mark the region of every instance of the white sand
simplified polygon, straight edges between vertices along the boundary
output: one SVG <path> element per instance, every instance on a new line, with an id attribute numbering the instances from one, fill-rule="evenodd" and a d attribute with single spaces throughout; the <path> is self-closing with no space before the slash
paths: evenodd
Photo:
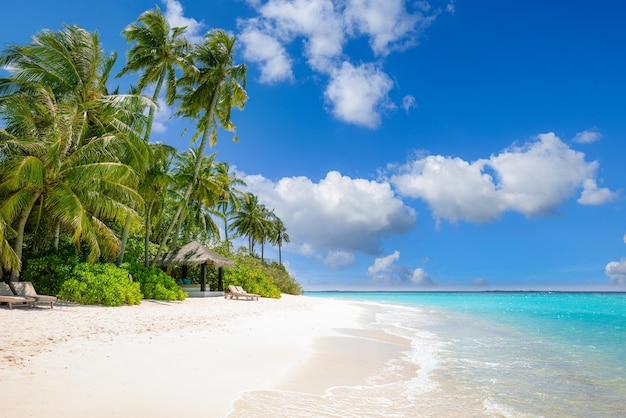
<path id="1" fill-rule="evenodd" d="M 0 308 L 0 388 L 3 416 L 45 417 L 124 417 L 139 416 L 162 417 L 226 417 L 233 411 L 233 405 L 245 392 L 276 388 L 319 394 L 330 386 L 358 384 L 392 355 L 383 339 L 373 338 L 382 344 L 371 347 L 372 338 L 359 338 L 359 316 L 364 313 L 359 305 L 346 302 L 285 295 L 280 300 L 262 299 L 258 301 L 226 300 L 222 298 L 188 299 L 183 302 L 144 301 L 141 305 L 115 308 L 79 306 L 59 303 L 54 309 Z M 362 352 L 358 360 L 350 358 L 356 340 Z"/>

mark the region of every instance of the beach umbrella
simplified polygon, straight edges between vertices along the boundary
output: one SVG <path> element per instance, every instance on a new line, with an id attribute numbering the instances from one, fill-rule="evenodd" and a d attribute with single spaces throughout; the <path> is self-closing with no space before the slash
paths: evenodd
<path id="1" fill-rule="evenodd" d="M 201 266 L 201 291 L 206 291 L 206 270 L 208 263 L 218 268 L 218 290 L 223 291 L 223 267 L 234 267 L 237 263 L 209 249 L 197 242 L 193 241 L 179 248 L 173 250 L 165 254 L 156 261 L 156 265 L 167 266 Z"/>

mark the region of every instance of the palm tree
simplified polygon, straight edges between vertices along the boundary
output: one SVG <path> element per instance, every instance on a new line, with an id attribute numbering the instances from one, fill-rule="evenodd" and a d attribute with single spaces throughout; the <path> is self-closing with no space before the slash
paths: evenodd
<path id="1" fill-rule="evenodd" d="M 216 170 L 215 153 L 201 158 L 201 166 L 198 174 L 194 175 L 197 154 L 197 150 L 192 149 L 188 152 L 182 153 L 179 157 L 174 176 L 176 184 L 179 190 L 184 190 L 188 184 L 193 183 L 194 187 L 187 205 L 179 217 L 172 242 L 174 247 L 182 233 L 189 239 L 192 230 L 200 231 L 202 235 L 195 238 L 204 242 L 209 237 L 219 234 L 217 226 L 211 217 L 215 212 L 215 208 L 223 193 L 219 175 Z"/>
<path id="2" fill-rule="evenodd" d="M 149 247 L 153 224 L 153 216 L 159 216 L 165 205 L 165 195 L 167 189 L 173 181 L 170 171 L 170 167 L 172 160 L 176 153 L 175 148 L 162 144 L 159 143 L 150 145 L 150 154 L 149 163 L 143 179 L 138 186 L 138 190 L 144 201 L 144 265 L 149 267 L 150 257 Z"/>
<path id="3" fill-rule="evenodd" d="M 246 198 L 246 193 L 236 187 L 239 186 L 246 186 L 245 181 L 234 174 L 231 174 L 229 164 L 225 162 L 220 162 L 216 167 L 221 179 L 223 194 L 218 203 L 219 214 L 218 216 L 223 219 L 224 225 L 225 242 L 229 243 L 228 230 L 229 229 L 228 222 L 228 217 L 240 209 L 242 200 Z"/>
<path id="4" fill-rule="evenodd" d="M 270 213 L 265 206 L 259 203 L 257 196 L 249 192 L 247 198 L 243 203 L 240 210 L 236 212 L 229 228 L 239 236 L 248 237 L 248 248 L 250 255 L 254 254 L 254 244 L 264 242 L 268 229 L 268 216 Z"/>
<path id="5" fill-rule="evenodd" d="M 10 227 L 6 221 L 0 213 L 0 266 L 9 270 L 14 271 L 19 271 L 21 267 L 21 261 L 15 253 L 9 242 L 8 235 L 9 230 L 10 232 Z"/>
<path id="6" fill-rule="evenodd" d="M 272 228 L 271 243 L 278 246 L 279 252 L 279 264 L 283 265 L 282 264 L 282 247 L 283 243 L 290 243 L 290 238 L 284 225 L 283 221 L 276 216 L 272 223 Z"/>
<path id="7" fill-rule="evenodd" d="M 212 146 L 217 142 L 217 130 L 219 126 L 229 131 L 235 131 L 235 126 L 231 120 L 231 111 L 233 107 L 243 109 L 247 98 L 245 90 L 246 68 L 244 64 L 234 65 L 234 51 L 235 37 L 230 36 L 222 30 L 213 30 L 205 35 L 205 42 L 201 45 L 196 45 L 191 52 L 193 64 L 185 69 L 185 74 L 179 81 L 181 106 L 179 115 L 197 120 L 196 131 L 192 138 L 193 143 L 200 138 L 194 170 L 194 177 L 198 175 L 205 150 L 208 142 Z M 182 200 L 162 240 L 157 255 L 157 259 L 166 244 L 176 223 L 181 215 L 184 208 L 188 203 L 194 186 L 193 182 L 188 184 Z"/>
<path id="8" fill-rule="evenodd" d="M 106 89 L 106 81 L 115 61 L 115 55 L 105 56 L 96 33 L 90 33 L 77 26 L 66 26 L 62 32 L 42 31 L 26 46 L 9 46 L 0 56 L 0 65 L 11 69 L 11 77 L 0 80 L 0 113 L 4 119 L 3 146 L 8 150 L 0 172 L 0 211 L 6 222 L 15 225 L 16 235 L 13 250 L 20 261 L 26 226 L 33 212 L 36 229 L 47 220 L 52 220 L 72 234 L 72 239 L 78 248 L 84 240 L 90 247 L 89 258 L 92 262 L 101 254 L 102 248 L 117 251 L 117 236 L 107 223 L 137 215 L 130 207 L 142 201 L 135 190 L 136 176 L 130 165 L 120 162 L 119 154 L 140 165 L 146 152 L 134 128 L 142 125 L 143 117 L 132 110 L 145 103 L 138 95 L 109 95 Z M 12 280 L 16 280 L 20 270 L 12 270 Z"/>
<path id="9" fill-rule="evenodd" d="M 152 97 L 153 102 L 157 104 L 162 87 L 166 82 L 166 103 L 169 105 L 173 104 L 176 94 L 176 69 L 185 67 L 185 62 L 190 45 L 183 35 L 185 28 L 181 27 L 171 28 L 158 6 L 153 10 L 149 10 L 140 15 L 136 22 L 127 26 L 122 32 L 128 43 L 136 43 L 127 51 L 127 64 L 118 75 L 118 77 L 131 72 L 143 71 L 138 82 L 138 86 L 140 93 L 148 86 L 154 84 L 154 91 Z M 144 141 L 149 142 L 156 107 L 151 106 L 149 111 L 148 120 L 144 136 Z"/>
<path id="10" fill-rule="evenodd" d="M 128 43 L 136 43 L 127 51 L 127 64 L 118 75 L 118 77 L 131 72 L 143 71 L 138 82 L 138 89 L 141 93 L 147 86 L 154 85 L 154 91 L 152 97 L 153 105 L 149 107 L 149 113 L 144 135 L 145 143 L 149 142 L 157 104 L 162 87 L 166 82 L 166 102 L 169 106 L 174 102 L 176 91 L 176 68 L 183 68 L 189 47 L 189 44 L 183 35 L 185 28 L 179 27 L 171 28 L 158 6 L 153 10 L 149 10 L 140 15 L 136 22 L 127 26 L 122 32 Z M 121 239 L 121 246 L 117 261 L 118 265 L 122 263 L 127 239 L 131 228 L 131 222 L 129 218 L 125 224 Z"/>

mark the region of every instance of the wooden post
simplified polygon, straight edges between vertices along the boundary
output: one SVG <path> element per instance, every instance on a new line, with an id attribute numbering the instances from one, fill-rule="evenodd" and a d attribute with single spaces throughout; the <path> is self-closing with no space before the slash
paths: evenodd
<path id="1" fill-rule="evenodd" d="M 201 266 L 201 283 L 200 290 L 203 292 L 207 291 L 206 290 L 206 263 L 203 263 Z"/>
<path id="2" fill-rule="evenodd" d="M 218 291 L 222 291 L 224 290 L 223 281 L 223 267 L 219 267 L 218 270 Z"/>

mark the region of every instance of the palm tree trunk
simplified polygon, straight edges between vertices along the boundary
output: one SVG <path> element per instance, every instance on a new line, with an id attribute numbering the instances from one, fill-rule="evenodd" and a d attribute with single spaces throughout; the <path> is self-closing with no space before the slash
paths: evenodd
<path id="1" fill-rule="evenodd" d="M 120 248 L 116 262 L 116 264 L 118 267 L 122 264 L 123 260 L 128 237 L 132 223 L 132 220 L 129 215 L 126 220 L 124 228 L 122 233 L 121 240 Z"/>
<path id="2" fill-rule="evenodd" d="M 180 234 L 182 227 L 183 222 L 185 218 L 184 214 L 181 213 L 180 217 L 179 217 L 174 235 L 172 241 L 172 247 L 176 249 L 178 239 L 179 239 Z"/>
<path id="3" fill-rule="evenodd" d="M 155 113 L 156 109 L 154 106 L 150 106 L 147 124 L 145 133 L 144 138 L 145 142 L 148 143 L 150 138 Z M 152 99 L 155 105 L 158 105 L 158 99 L 165 77 L 165 68 L 161 73 L 157 82 L 154 93 Z"/>
<path id="4" fill-rule="evenodd" d="M 154 203 L 150 203 L 146 209 L 145 229 L 144 246 L 144 263 L 145 267 L 148 267 L 150 263 L 149 256 L 149 250 L 151 230 L 151 215 L 153 204 Z"/>
<path id="5" fill-rule="evenodd" d="M 18 223 L 16 229 L 17 235 L 14 244 L 13 249 L 18 259 L 21 263 L 23 251 L 24 234 L 27 221 L 34 206 L 37 201 L 41 195 L 41 191 L 36 191 L 31 198 L 28 205 L 18 218 Z M 19 281 L 20 270 L 11 270 L 10 281 Z"/>
<path id="6" fill-rule="evenodd" d="M 187 206 L 200 170 L 202 160 L 205 151 L 209 133 L 209 124 L 208 122 L 204 124 L 205 127 L 201 141 L 197 151 L 194 172 L 194 178 L 187 188 L 182 200 L 179 204 L 175 216 L 171 221 L 165 234 L 164 235 L 156 255 L 151 264 L 153 266 L 155 265 L 156 261 L 160 256 L 172 232 L 174 227 L 178 222 L 184 208 Z M 212 110 L 209 110 L 205 115 L 207 122 L 212 116 Z M 214 98 L 212 109 L 213 109 L 215 100 Z M 213 95 L 217 96 L 216 91 Z"/>
<path id="7" fill-rule="evenodd" d="M 61 222 L 57 221 L 55 226 L 53 240 L 53 248 L 55 252 L 58 252 L 59 248 L 60 238 L 60 223 Z"/>

